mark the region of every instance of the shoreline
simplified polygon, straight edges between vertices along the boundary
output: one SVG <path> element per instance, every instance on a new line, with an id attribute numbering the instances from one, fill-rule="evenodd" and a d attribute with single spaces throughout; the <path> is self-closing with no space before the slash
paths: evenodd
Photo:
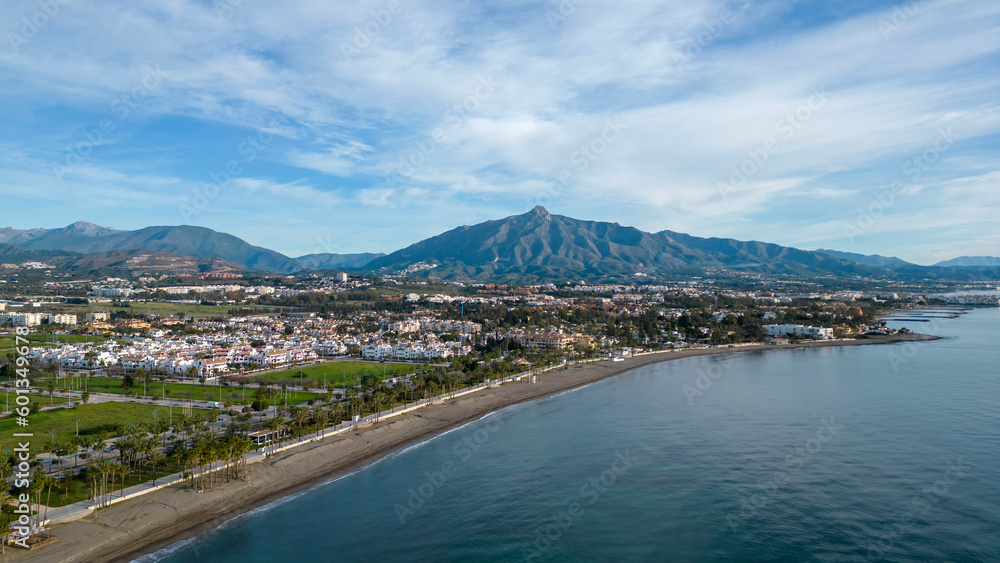
<path id="1" fill-rule="evenodd" d="M 909 341 L 930 341 L 939 337 L 911 333 L 892 336 L 783 345 L 764 345 L 646 353 L 620 362 L 600 361 L 542 373 L 533 385 L 524 380 L 482 390 L 413 411 L 363 429 L 351 431 L 297 447 L 250 465 L 250 481 L 234 481 L 203 493 L 173 486 L 103 509 L 76 521 L 52 525 L 60 542 L 33 552 L 14 550 L 5 555 L 12 560 L 37 561 L 129 561 L 199 535 L 250 511 L 361 469 L 407 447 L 476 421 L 493 412 L 588 385 L 647 365 L 691 357 L 759 351 L 887 344 Z"/>

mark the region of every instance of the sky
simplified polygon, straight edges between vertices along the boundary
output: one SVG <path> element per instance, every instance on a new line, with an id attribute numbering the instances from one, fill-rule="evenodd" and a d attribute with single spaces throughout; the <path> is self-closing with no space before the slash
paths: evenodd
<path id="1" fill-rule="evenodd" d="M 54 228 L 82 220 L 122 229 L 185 224 L 209 227 L 292 256 L 321 252 L 389 252 L 455 227 L 522 213 L 540 204 L 554 214 L 692 234 L 894 256 L 925 265 L 963 255 L 1000 255 L 1000 3 L 989 0 L 855 1 L 686 0 L 675 2 L 376 0 L 363 1 L 163 0 L 148 3 L 10 0 L 0 6 L 0 226 Z"/>

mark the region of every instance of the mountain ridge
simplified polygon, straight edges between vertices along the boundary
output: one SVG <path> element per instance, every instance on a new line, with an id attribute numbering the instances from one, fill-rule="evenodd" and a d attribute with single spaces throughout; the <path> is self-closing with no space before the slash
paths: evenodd
<path id="1" fill-rule="evenodd" d="M 371 253 L 344 254 L 318 253 L 293 258 L 266 248 L 253 245 L 235 236 L 199 226 L 153 226 L 129 232 L 82 221 L 57 229 L 26 229 L 0 228 L 0 257 L 25 260 L 62 260 L 75 268 L 90 269 L 86 264 L 126 267 L 136 264 L 137 253 L 167 253 L 171 256 L 147 255 L 148 264 L 162 270 L 171 263 L 183 264 L 183 270 L 253 271 L 286 274 L 307 270 L 349 270 L 377 274 L 415 275 L 455 281 L 503 281 L 515 283 L 585 280 L 629 280 L 639 276 L 686 274 L 703 275 L 710 269 L 784 275 L 853 277 L 991 279 L 1000 278 L 1000 260 L 992 257 L 961 257 L 932 266 L 919 266 L 894 257 L 860 254 L 823 249 L 811 251 L 764 242 L 712 237 L 705 238 L 668 230 L 653 233 L 611 222 L 582 220 L 549 213 L 544 207 L 538 206 L 526 213 L 454 228 L 389 254 Z"/>

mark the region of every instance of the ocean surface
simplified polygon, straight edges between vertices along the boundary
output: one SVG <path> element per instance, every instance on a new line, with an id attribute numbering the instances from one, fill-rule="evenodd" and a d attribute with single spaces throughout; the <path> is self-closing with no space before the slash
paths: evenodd
<path id="1" fill-rule="evenodd" d="M 356 561 L 1000 561 L 1000 309 L 977 309 L 959 318 L 889 324 L 944 337 L 932 342 L 809 350 L 762 351 L 682 360 L 649 366 L 563 394 L 509 408 L 405 450 L 361 470 L 240 517 L 212 531 L 141 559 L 173 562 Z"/>

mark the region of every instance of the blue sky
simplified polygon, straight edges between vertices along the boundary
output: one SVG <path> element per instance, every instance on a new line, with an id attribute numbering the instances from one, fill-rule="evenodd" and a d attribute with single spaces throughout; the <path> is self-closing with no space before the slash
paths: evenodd
<path id="1" fill-rule="evenodd" d="M 0 192 L 3 227 L 60 227 L 80 219 L 122 229 L 168 224 L 200 224 L 294 256 L 316 252 L 391 251 L 454 227 L 521 213 L 540 203 L 554 213 L 660 230 L 897 256 L 923 264 L 963 255 L 1000 255 L 1000 4 L 991 1 L 831 2 L 766 1 L 596 2 L 351 1 L 165 0 L 141 7 L 129 2 L 84 3 L 55 0 L 0 3 Z"/>

